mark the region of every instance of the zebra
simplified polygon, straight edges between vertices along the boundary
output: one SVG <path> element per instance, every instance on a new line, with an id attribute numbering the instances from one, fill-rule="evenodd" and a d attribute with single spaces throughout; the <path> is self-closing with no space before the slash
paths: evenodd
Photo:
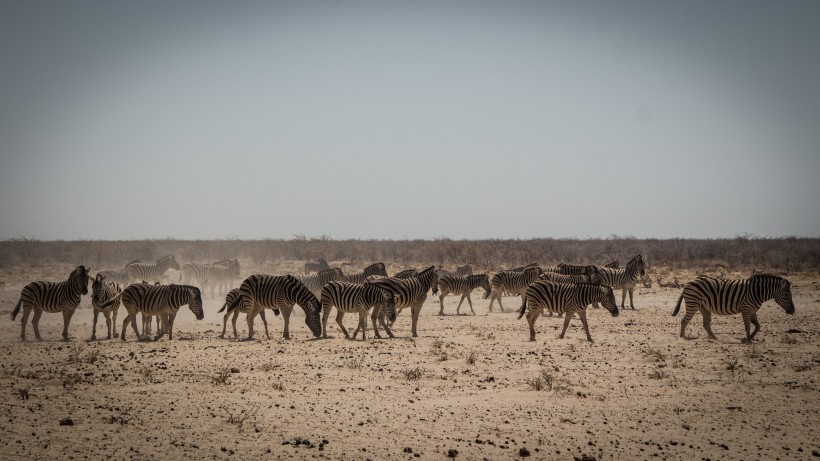
<path id="1" fill-rule="evenodd" d="M 107 283 L 112 282 L 117 284 L 121 289 L 129 285 L 129 280 L 127 270 L 127 266 L 132 264 L 141 263 L 141 259 L 135 259 L 127 264 L 120 270 L 100 271 L 102 272 L 98 273 L 106 278 Z"/>
<path id="2" fill-rule="evenodd" d="M 127 326 L 130 323 L 135 333 L 140 340 L 146 339 L 138 332 L 136 318 L 138 313 L 143 314 L 143 320 L 146 316 L 158 316 L 161 320 L 155 340 L 161 338 L 167 330 L 169 340 L 172 340 L 173 324 L 174 320 L 181 306 L 187 304 L 197 320 L 202 320 L 204 316 L 203 306 L 200 289 L 190 285 L 153 285 L 146 283 L 131 284 L 122 291 L 121 300 L 128 314 L 123 322 L 120 339 L 125 341 Z M 101 304 L 103 308 L 108 306 Z"/>
<path id="3" fill-rule="evenodd" d="M 181 268 L 179 282 L 187 285 L 191 279 L 196 281 L 204 292 L 210 285 L 212 298 L 214 296 L 214 290 L 217 289 L 221 292 L 230 290 L 233 280 L 238 278 L 240 273 L 240 268 L 238 259 L 220 261 L 210 264 L 186 263 Z"/>
<path id="4" fill-rule="evenodd" d="M 91 340 L 96 340 L 96 326 L 100 312 L 105 316 L 108 332 L 107 339 L 112 339 L 112 324 L 113 326 L 113 335 L 117 337 L 116 324 L 117 315 L 120 305 L 120 300 L 115 298 L 119 298 L 122 292 L 117 283 L 111 281 L 107 281 L 104 275 L 98 273 L 92 284 L 92 290 L 93 324 Z M 113 298 L 115 302 L 102 309 L 101 306 Z"/>
<path id="5" fill-rule="evenodd" d="M 427 291 L 431 289 L 433 294 L 438 293 L 438 276 L 434 265 L 419 273 L 418 276 L 406 279 L 388 278 L 375 280 L 369 283 L 390 293 L 395 297 L 395 305 L 399 314 L 405 307 L 411 307 L 412 327 L 412 337 L 418 337 L 417 330 L 418 320 L 421 308 L 427 297 Z M 378 309 L 374 309 L 371 316 L 374 325 L 379 314 Z"/>
<path id="6" fill-rule="evenodd" d="M 265 308 L 271 308 L 276 315 L 280 309 L 283 315 L 284 323 L 283 337 L 290 340 L 289 321 L 294 304 L 299 304 L 306 314 L 306 323 L 316 338 L 322 334 L 320 317 L 321 305 L 316 297 L 299 279 L 292 275 L 277 276 L 260 274 L 254 274 L 245 279 L 240 286 L 240 296 L 229 305 L 228 309 L 232 310 L 241 305 L 247 310 L 248 334 L 247 340 L 253 340 L 253 323 L 255 316 Z"/>
<path id="7" fill-rule="evenodd" d="M 489 311 L 492 312 L 493 302 L 497 300 L 502 312 L 505 312 L 501 300 L 502 293 L 506 292 L 523 297 L 528 285 L 536 280 L 543 271 L 540 267 L 536 265 L 525 269 L 521 271 L 502 271 L 495 274 L 491 279 L 491 287 Z"/>
<path id="8" fill-rule="evenodd" d="M 414 277 L 418 275 L 418 271 L 414 268 L 410 269 L 407 269 L 399 272 L 394 275 L 395 278 L 400 278 L 402 279 L 407 278 Z"/>
<path id="9" fill-rule="evenodd" d="M 545 308 L 548 312 L 564 313 L 564 323 L 559 338 L 563 339 L 573 314 L 577 313 L 581 320 L 589 342 L 593 342 L 589 330 L 586 315 L 586 306 L 595 302 L 601 302 L 613 317 L 617 317 L 619 313 L 613 290 L 608 286 L 586 283 L 566 284 L 540 280 L 529 285 L 526 291 L 523 304 L 519 311 L 519 320 L 526 311 L 530 332 L 530 341 L 535 341 L 535 333 L 534 324 L 538 317 Z"/>
<path id="10" fill-rule="evenodd" d="M 630 299 L 630 306 L 634 311 L 633 296 L 634 287 L 645 278 L 644 262 L 641 255 L 637 255 L 629 261 L 624 269 L 615 269 L 604 267 L 592 267 L 590 274 L 590 282 L 610 286 L 614 289 L 622 289 L 622 299 L 621 308 L 625 308 L 625 298 L 628 291 Z"/>
<path id="11" fill-rule="evenodd" d="M 484 300 L 490 295 L 491 289 L 489 277 L 485 274 L 458 277 L 448 276 L 439 277 L 438 284 L 440 304 L 440 310 L 439 315 L 444 315 L 443 306 L 443 299 L 448 294 L 460 294 L 461 298 L 457 307 L 457 316 L 460 312 L 460 307 L 466 297 L 467 298 L 472 314 L 476 315 L 472 305 L 470 295 L 473 290 L 479 287 L 483 288 L 485 291 L 483 298 Z"/>
<path id="12" fill-rule="evenodd" d="M 322 324 L 322 337 L 327 338 L 326 329 L 331 309 L 335 305 L 337 309 L 336 321 L 347 339 L 351 338 L 342 321 L 345 313 L 359 313 L 359 322 L 352 339 L 355 340 L 359 330 L 362 330 L 362 340 L 366 340 L 367 314 L 371 307 L 375 310 L 385 313 L 391 323 L 396 320 L 396 310 L 395 299 L 392 293 L 381 289 L 373 284 L 352 284 L 347 282 L 333 281 L 325 285 L 321 293 L 321 304 L 323 313 Z M 381 338 L 376 321 L 376 316 L 389 337 L 395 337 L 385 321 L 385 315 L 376 315 L 373 320 L 374 333 L 377 338 Z"/>
<path id="13" fill-rule="evenodd" d="M 685 337 L 685 330 L 695 313 L 699 310 L 703 317 L 703 325 L 710 339 L 717 340 L 711 329 L 711 315 L 732 315 L 740 313 L 744 323 L 746 338 L 741 342 L 750 344 L 760 328 L 757 313 L 763 302 L 773 299 L 790 315 L 794 315 L 795 309 L 792 298 L 790 281 L 780 276 L 769 274 L 755 274 L 748 278 L 737 280 L 727 280 L 701 276 L 685 285 L 672 314 L 674 316 L 678 314 L 683 300 L 686 304 L 686 313 L 681 322 L 680 337 Z M 755 330 L 750 333 L 750 321 Z"/>
<path id="14" fill-rule="evenodd" d="M 590 275 L 591 271 L 596 267 L 593 265 L 576 265 L 560 263 L 556 267 L 555 271 L 560 274 L 569 275 Z M 619 261 L 614 261 L 602 266 L 606 268 L 617 269 L 619 268 Z"/>
<path id="15" fill-rule="evenodd" d="M 136 263 L 126 266 L 129 281 L 143 280 L 149 282 L 160 282 L 168 269 L 172 268 L 180 271 L 180 267 L 173 255 L 168 255 L 158 260 L 155 264 Z"/>
<path id="16" fill-rule="evenodd" d="M 366 283 L 368 277 L 372 275 L 380 275 L 386 277 L 388 276 L 383 263 L 379 262 L 370 265 L 363 269 L 362 271 L 351 274 L 345 274 L 342 280 L 351 283 L 362 284 Z"/>
<path id="17" fill-rule="evenodd" d="M 297 274 L 292 274 L 298 279 L 318 298 L 321 296 L 322 289 L 328 282 L 336 280 L 343 280 L 345 276 L 344 275 L 340 268 L 331 268 L 307 275 Z"/>
<path id="18" fill-rule="evenodd" d="M 35 310 L 31 323 L 37 340 L 42 341 L 39 330 L 39 321 L 43 312 L 53 313 L 62 312 L 64 321 L 64 327 L 62 336 L 65 341 L 69 341 L 68 327 L 72 317 L 81 300 L 81 296 L 88 294 L 88 284 L 90 277 L 87 273 L 91 270 L 81 265 L 75 268 L 69 275 L 67 280 L 59 282 L 36 281 L 28 284 L 23 288 L 20 298 L 11 314 L 11 320 L 15 320 L 22 307 L 23 311 L 21 322 L 21 340 L 26 341 L 26 323 L 32 310 Z"/>
<path id="19" fill-rule="evenodd" d="M 234 338 L 238 340 L 238 335 L 236 325 L 237 318 L 240 313 L 248 314 L 249 310 L 242 304 L 238 304 L 237 307 L 232 310 L 229 309 L 225 314 L 223 320 L 223 330 L 219 338 L 224 338 L 225 334 L 228 317 L 233 313 L 232 323 L 234 334 Z M 226 296 L 225 302 L 218 313 L 225 311 L 238 298 L 240 293 L 239 288 L 231 289 Z M 266 337 L 271 338 L 268 329 L 268 324 L 266 320 L 264 309 L 259 311 L 259 313 L 264 325 Z"/>

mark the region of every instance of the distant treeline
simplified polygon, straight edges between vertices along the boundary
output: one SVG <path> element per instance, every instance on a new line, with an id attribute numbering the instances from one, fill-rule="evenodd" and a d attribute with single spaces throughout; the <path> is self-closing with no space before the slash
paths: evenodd
<path id="1" fill-rule="evenodd" d="M 168 254 L 174 254 L 179 262 L 202 262 L 236 258 L 259 265 L 286 260 L 314 260 L 319 258 L 358 265 L 376 261 L 408 266 L 427 264 L 450 266 L 468 263 L 480 270 L 494 270 L 518 266 L 533 262 L 551 266 L 560 262 L 605 264 L 617 260 L 623 264 L 636 254 L 642 254 L 654 267 L 687 268 L 714 267 L 720 264 L 730 271 L 743 271 L 752 269 L 787 272 L 796 271 L 817 271 L 820 267 L 820 238 L 785 237 L 781 238 L 760 238 L 743 236 L 727 239 L 641 239 L 626 237 L 615 237 L 603 239 L 560 239 L 546 238 L 519 240 L 454 240 L 447 238 L 427 240 L 334 240 L 325 236 L 311 238 L 299 236 L 292 239 L 234 240 L 178 240 L 174 239 L 115 241 L 43 241 L 23 238 L 0 241 L 0 267 L 35 266 L 54 264 L 87 264 L 94 268 L 117 268 L 134 259 L 152 262 Z"/>

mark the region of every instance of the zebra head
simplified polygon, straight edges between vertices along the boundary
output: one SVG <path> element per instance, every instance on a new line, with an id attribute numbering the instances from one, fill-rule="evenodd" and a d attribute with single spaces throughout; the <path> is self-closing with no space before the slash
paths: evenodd
<path id="1" fill-rule="evenodd" d="M 320 301 L 313 294 L 309 292 L 310 296 L 312 299 L 303 306 L 306 316 L 305 323 L 310 329 L 314 336 L 314 337 L 318 338 L 322 335 L 321 321 L 320 317 L 322 306 Z"/>
<path id="2" fill-rule="evenodd" d="M 639 254 L 632 259 L 627 265 L 627 270 L 632 266 L 636 266 L 641 278 L 645 276 L 645 268 L 643 259 L 641 255 Z"/>
<path id="3" fill-rule="evenodd" d="M 596 266 L 592 265 L 587 267 L 588 272 L 589 282 L 593 284 L 600 285 L 602 281 L 602 277 L 599 271 Z"/>
<path id="4" fill-rule="evenodd" d="M 81 265 L 75 268 L 69 276 L 69 281 L 72 286 L 80 291 L 82 295 L 88 295 L 88 284 L 90 277 L 88 274 L 91 268 L 87 268 Z"/>
<path id="5" fill-rule="evenodd" d="M 106 277 L 98 273 L 92 283 L 92 296 L 93 300 L 100 304 L 104 302 L 105 294 L 103 288 L 104 281 Z"/>
<path id="6" fill-rule="evenodd" d="M 780 279 L 774 297 L 775 301 L 785 310 L 787 314 L 792 315 L 795 313 L 795 307 L 793 303 L 790 285 L 790 282 L 784 278 Z"/>
<path id="7" fill-rule="evenodd" d="M 200 289 L 196 287 L 192 286 L 187 286 L 188 294 L 189 297 L 188 302 L 189 309 L 193 312 L 197 320 L 202 320 L 204 316 L 203 304 Z"/>
<path id="8" fill-rule="evenodd" d="M 236 258 L 229 262 L 229 275 L 234 278 L 236 279 L 240 277 L 240 266 L 237 258 Z"/>
<path id="9" fill-rule="evenodd" d="M 167 255 L 167 256 L 161 259 L 158 263 L 163 262 L 167 264 L 167 267 L 172 268 L 176 270 L 180 270 L 180 267 L 178 263 L 173 255 Z"/>
<path id="10" fill-rule="evenodd" d="M 490 296 L 491 292 L 491 285 L 489 280 L 489 276 L 487 274 L 483 274 L 479 277 L 481 277 L 480 282 L 480 287 L 484 289 L 485 291 L 484 296 L 483 294 L 483 299 L 487 299 Z"/>
<path id="11" fill-rule="evenodd" d="M 382 311 L 386 313 L 388 319 L 390 323 L 395 322 L 397 314 L 395 299 L 394 295 L 389 291 L 379 289 L 382 295 Z"/>
<path id="12" fill-rule="evenodd" d="M 617 302 L 612 288 L 608 286 L 599 286 L 598 288 L 602 293 L 603 298 L 602 303 L 603 307 L 607 309 L 611 313 L 612 317 L 617 317 L 619 313 Z"/>

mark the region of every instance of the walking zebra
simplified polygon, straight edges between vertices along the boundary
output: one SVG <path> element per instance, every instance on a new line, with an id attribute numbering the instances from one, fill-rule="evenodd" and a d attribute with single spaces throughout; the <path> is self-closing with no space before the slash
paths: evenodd
<path id="1" fill-rule="evenodd" d="M 390 293 L 395 297 L 395 305 L 398 314 L 406 307 L 411 307 L 412 328 L 411 329 L 413 337 L 418 337 L 417 328 L 418 320 L 421 308 L 427 297 L 427 291 L 431 289 L 434 295 L 438 292 L 437 281 L 438 283 L 438 276 L 434 265 L 419 273 L 418 276 L 406 279 L 388 278 L 376 280 L 369 283 Z M 371 318 L 375 324 L 379 309 L 374 308 Z"/>
<path id="2" fill-rule="evenodd" d="M 362 271 L 350 274 L 346 274 L 342 280 L 351 283 L 362 284 L 366 283 L 368 277 L 372 275 L 380 275 L 386 277 L 388 276 L 383 263 L 379 262 L 370 265 L 363 269 Z"/>
<path id="3" fill-rule="evenodd" d="M 11 313 L 11 320 L 15 320 L 22 306 L 23 312 L 21 323 L 21 340 L 26 341 L 26 323 L 33 308 L 32 326 L 37 340 L 42 341 L 39 330 L 39 321 L 43 312 L 53 313 L 62 312 L 64 321 L 64 327 L 62 335 L 63 339 L 69 341 L 68 328 L 71 318 L 80 302 L 82 295 L 88 295 L 89 269 L 81 265 L 75 268 L 69 275 L 67 280 L 59 282 L 36 281 L 28 284 L 22 290 L 20 299 Z"/>
<path id="4" fill-rule="evenodd" d="M 149 316 L 158 316 L 160 320 L 160 326 L 154 339 L 156 340 L 162 337 L 167 330 L 169 340 L 172 340 L 173 324 L 174 320 L 181 306 L 187 305 L 194 314 L 197 320 L 202 320 L 204 316 L 200 288 L 188 285 L 153 285 L 146 283 L 131 284 L 124 289 L 121 296 L 122 302 L 128 314 L 123 322 L 121 333 L 121 340 L 125 341 L 127 325 L 130 323 L 139 340 L 148 339 L 141 336 L 137 328 L 136 318 L 138 313 Z M 102 307 L 108 307 L 104 303 Z"/>
<path id="5" fill-rule="evenodd" d="M 525 269 L 521 271 L 502 271 L 495 274 L 491 279 L 491 289 L 489 311 L 492 312 L 493 302 L 497 300 L 502 312 L 505 312 L 501 300 L 501 295 L 505 292 L 515 295 L 519 295 L 523 298 L 528 285 L 536 280 L 543 271 L 540 267 L 536 265 Z"/>
<path id="6" fill-rule="evenodd" d="M 642 281 L 645 274 L 643 257 L 641 255 L 637 255 L 629 261 L 624 269 L 615 269 L 604 267 L 593 267 L 589 275 L 591 282 L 612 287 L 614 289 L 622 289 L 622 301 L 621 308 L 625 308 L 625 300 L 627 292 L 629 293 L 630 302 L 630 306 L 634 311 L 633 296 L 633 291 L 635 286 Z"/>
<path id="7" fill-rule="evenodd" d="M 472 313 L 475 316 L 475 312 L 473 308 L 470 295 L 473 290 L 479 287 L 483 288 L 485 291 L 483 298 L 484 300 L 490 295 L 491 289 L 489 277 L 485 274 L 458 277 L 454 276 L 447 276 L 439 277 L 438 284 L 440 303 L 440 310 L 439 315 L 444 315 L 443 308 L 443 299 L 448 294 L 462 295 L 457 308 L 457 315 L 460 314 L 460 308 L 465 298 L 467 299 Z"/>
<path id="8" fill-rule="evenodd" d="M 155 264 L 136 263 L 128 265 L 126 269 L 128 275 L 129 281 L 136 281 L 140 280 L 148 282 L 161 282 L 163 277 L 168 269 L 172 268 L 176 270 L 180 270 L 180 266 L 176 261 L 173 255 L 168 255 L 158 260 Z"/>
<path id="9" fill-rule="evenodd" d="M 120 304 L 119 298 L 122 292 L 117 283 L 106 280 L 106 277 L 99 272 L 92 283 L 92 290 L 93 324 L 91 340 L 96 340 L 96 328 L 99 314 L 101 313 L 105 316 L 108 333 L 107 339 L 112 339 L 112 324 L 113 326 L 113 335 L 117 336 L 116 327 L 116 319 Z M 114 299 L 113 303 L 107 303 L 108 301 Z M 101 307 L 106 304 L 108 307 Z"/>
<path id="10" fill-rule="evenodd" d="M 686 313 L 681 322 L 680 337 L 684 337 L 686 327 L 696 312 L 700 312 L 703 317 L 703 325 L 710 339 L 717 339 L 711 329 L 711 314 L 732 315 L 740 313 L 743 319 L 746 336 L 742 343 L 751 343 L 760 328 L 757 313 L 763 302 L 773 299 L 790 315 L 794 314 L 795 310 L 792 298 L 790 282 L 782 277 L 770 274 L 755 274 L 748 278 L 737 280 L 726 280 L 702 276 L 686 284 L 673 312 L 673 316 L 678 315 L 683 299 L 686 304 Z M 750 321 L 755 330 L 750 333 Z"/>
<path id="11" fill-rule="evenodd" d="M 282 336 L 286 339 L 290 339 L 289 328 L 289 319 L 295 304 L 299 304 L 306 314 L 306 323 L 315 337 L 319 337 L 322 331 L 320 317 L 321 304 L 314 294 L 297 278 L 292 275 L 277 276 L 258 274 L 254 274 L 244 280 L 239 288 L 240 296 L 227 308 L 232 310 L 241 305 L 248 311 L 248 340 L 253 339 L 253 323 L 255 316 L 265 308 L 270 308 L 276 313 L 281 310 L 284 321 L 284 331 Z"/>
<path id="12" fill-rule="evenodd" d="M 577 313 L 581 320 L 589 342 L 593 341 L 590 334 L 586 314 L 586 306 L 592 303 L 602 302 L 605 308 L 615 317 L 619 314 L 617 304 L 611 287 L 588 283 L 570 284 L 557 283 L 546 281 L 536 281 L 527 288 L 524 298 L 524 302 L 519 311 L 519 319 L 523 316 L 526 310 L 530 331 L 530 341 L 535 341 L 535 333 L 534 324 L 540 314 L 545 309 L 550 312 L 565 314 L 563 328 L 558 338 L 563 339 L 573 314 Z"/>
<path id="13" fill-rule="evenodd" d="M 223 320 L 223 330 L 219 338 L 224 338 L 226 330 L 227 320 L 230 315 L 233 314 L 232 321 L 233 330 L 235 339 L 238 339 L 238 334 L 236 326 L 236 322 L 239 314 L 241 313 L 248 314 L 249 310 L 241 303 L 237 303 L 236 308 L 228 310 L 225 314 Z M 225 302 L 218 313 L 225 311 L 239 296 L 239 288 L 234 288 L 227 293 Z M 264 325 L 266 337 L 270 338 L 270 336 L 264 310 L 263 308 L 259 313 Z"/>
<path id="14" fill-rule="evenodd" d="M 112 282 L 117 284 L 120 288 L 120 289 L 124 288 L 129 284 L 129 280 L 127 270 L 127 266 L 137 263 L 141 263 L 141 259 L 135 259 L 127 264 L 120 270 L 102 271 L 98 273 L 106 278 L 106 282 Z"/>
<path id="15" fill-rule="evenodd" d="M 331 309 L 335 305 L 337 309 L 336 321 L 347 339 L 352 339 L 343 324 L 344 313 L 358 313 L 359 319 L 358 326 L 352 338 L 354 341 L 361 328 L 363 340 L 366 340 L 367 314 L 371 308 L 385 313 L 389 321 L 393 322 L 396 318 L 396 312 L 395 299 L 391 292 L 383 290 L 373 284 L 352 284 L 347 282 L 333 281 L 325 285 L 321 293 L 321 304 L 323 313 L 322 322 L 322 337 L 327 338 L 326 330 Z M 376 321 L 376 316 L 389 337 L 395 337 L 385 321 L 385 315 L 376 314 L 373 319 L 374 334 L 377 338 L 381 338 Z"/>
<path id="16" fill-rule="evenodd" d="M 406 278 L 414 277 L 418 275 L 418 271 L 414 268 L 410 269 L 407 269 L 399 272 L 394 275 L 394 277 L 403 279 Z"/>
<path id="17" fill-rule="evenodd" d="M 345 277 L 340 268 L 331 268 L 307 275 L 297 274 L 292 274 L 298 279 L 318 298 L 321 296 L 322 289 L 328 282 L 338 280 L 344 280 Z"/>

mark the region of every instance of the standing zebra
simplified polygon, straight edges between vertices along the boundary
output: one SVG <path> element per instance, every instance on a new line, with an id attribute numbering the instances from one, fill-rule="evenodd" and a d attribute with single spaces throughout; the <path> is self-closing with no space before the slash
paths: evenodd
<path id="1" fill-rule="evenodd" d="M 351 274 L 346 274 L 342 280 L 350 283 L 363 284 L 366 282 L 367 277 L 374 275 L 380 275 L 386 277 L 388 276 L 384 264 L 380 262 L 369 265 L 361 271 Z"/>
<path id="2" fill-rule="evenodd" d="M 418 276 L 405 279 L 388 278 L 376 280 L 369 283 L 390 293 L 395 297 L 395 305 L 398 312 L 407 307 L 411 307 L 412 323 L 412 337 L 418 337 L 417 328 L 418 320 L 421 308 L 427 297 L 427 291 L 431 289 L 434 295 L 438 292 L 437 281 L 438 283 L 438 276 L 434 265 L 420 272 Z M 374 326 L 379 313 L 375 308 L 371 316 Z"/>
<path id="3" fill-rule="evenodd" d="M 467 298 L 472 314 L 475 315 L 470 296 L 471 292 L 478 287 L 484 288 L 485 292 L 483 298 L 484 300 L 490 295 L 491 289 L 489 278 L 486 274 L 464 276 L 447 276 L 439 277 L 438 284 L 440 303 L 440 310 L 439 315 L 444 315 L 443 308 L 443 299 L 448 294 L 462 295 L 457 308 L 457 315 L 460 314 L 460 307 L 466 297 Z"/>
<path id="4" fill-rule="evenodd" d="M 173 255 L 168 255 L 158 260 L 155 264 L 136 263 L 128 265 L 126 269 L 128 275 L 129 281 L 161 282 L 163 277 L 168 269 L 172 268 L 176 270 L 180 270 L 180 266 L 176 261 Z"/>
<path id="5" fill-rule="evenodd" d="M 88 294 L 89 269 L 81 265 L 75 268 L 69 275 L 67 280 L 59 282 L 36 281 L 30 283 L 23 288 L 20 299 L 11 314 L 11 320 L 15 320 L 22 306 L 23 312 L 21 323 L 21 340 L 26 341 L 26 323 L 33 308 L 32 326 L 37 340 L 42 341 L 39 331 L 39 321 L 43 312 L 53 313 L 62 312 L 64 320 L 63 339 L 69 341 L 68 326 L 73 315 L 81 300 L 81 296 Z"/>
<path id="6" fill-rule="evenodd" d="M 248 340 L 253 339 L 253 323 L 255 316 L 265 308 L 271 308 L 276 314 L 280 309 L 283 315 L 284 323 L 283 337 L 290 340 L 289 327 L 289 319 L 295 304 L 299 304 L 306 314 L 306 323 L 315 337 L 319 337 L 322 333 L 320 316 L 321 304 L 316 297 L 300 280 L 292 275 L 277 276 L 258 274 L 254 274 L 244 280 L 239 288 L 240 296 L 227 308 L 232 310 L 241 305 L 248 311 Z"/>
<path id="7" fill-rule="evenodd" d="M 318 298 L 321 296 L 322 289 L 328 282 L 338 280 L 343 280 L 345 276 L 344 275 L 340 268 L 333 268 L 318 271 L 318 272 L 307 275 L 297 274 L 292 274 L 298 279 Z"/>
<path id="8" fill-rule="evenodd" d="M 180 307 L 187 304 L 189 308 L 194 314 L 197 320 L 202 320 L 204 316 L 200 288 L 188 285 L 153 285 L 146 283 L 130 284 L 121 294 L 122 303 L 128 314 L 123 322 L 121 333 L 121 340 L 125 340 L 127 325 L 130 323 L 135 333 L 140 340 L 147 339 L 141 336 L 137 328 L 136 318 L 138 313 L 149 316 L 158 316 L 161 321 L 155 340 L 160 339 L 167 330 L 169 340 L 172 340 L 173 323 Z M 107 307 L 104 303 L 101 307 Z"/>
<path id="9" fill-rule="evenodd" d="M 630 306 L 634 311 L 633 296 L 633 291 L 635 286 L 642 281 L 645 275 L 644 262 L 641 255 L 637 255 L 629 261 L 624 269 L 615 269 L 604 267 L 594 267 L 589 274 L 591 282 L 609 286 L 615 289 L 622 289 L 622 301 L 621 308 L 625 308 L 625 298 L 628 291 L 630 299 Z"/>
<path id="10" fill-rule="evenodd" d="M 497 300 L 502 312 L 505 312 L 501 300 L 502 293 L 506 292 L 515 295 L 519 295 L 523 298 L 528 285 L 536 280 L 543 271 L 538 265 L 519 271 L 502 271 L 495 274 L 491 279 L 491 289 L 489 311 L 492 312 L 493 302 Z"/>
<path id="11" fill-rule="evenodd" d="M 336 321 L 347 339 L 351 338 L 343 323 L 344 313 L 358 313 L 359 317 L 358 326 L 352 339 L 355 340 L 359 330 L 362 331 L 363 340 L 366 340 L 367 314 L 370 308 L 384 312 L 391 322 L 395 321 L 396 317 L 395 299 L 391 292 L 382 290 L 373 284 L 353 284 L 346 282 L 333 281 L 324 286 L 321 293 L 321 302 L 323 314 L 322 323 L 322 337 L 327 338 L 326 330 L 331 309 L 335 305 L 337 309 Z M 388 336 L 392 338 L 394 335 L 385 321 L 385 315 L 377 315 L 378 319 Z M 375 337 L 380 338 L 375 316 L 373 322 Z"/>
<path id="12" fill-rule="evenodd" d="M 782 277 L 770 274 L 756 274 L 746 279 L 736 280 L 725 280 L 702 276 L 686 284 L 673 312 L 673 316 L 678 315 L 683 299 L 686 304 L 686 313 L 681 323 L 680 337 L 684 337 L 685 330 L 695 313 L 699 310 L 703 318 L 703 325 L 710 339 L 717 339 L 711 329 L 711 314 L 732 315 L 740 313 L 743 319 L 746 336 L 742 343 L 751 343 L 760 328 L 757 312 L 763 303 L 772 299 L 784 309 L 787 314 L 793 315 L 795 311 L 789 281 Z M 750 321 L 755 330 L 750 333 Z"/>
<path id="13" fill-rule="evenodd" d="M 116 327 L 116 319 L 120 304 L 119 298 L 121 294 L 121 290 L 116 282 L 111 281 L 107 281 L 105 276 L 98 273 L 92 284 L 92 291 L 93 325 L 91 341 L 96 340 L 96 326 L 100 312 L 105 316 L 108 332 L 107 339 L 112 339 L 112 324 L 113 326 L 113 335 L 117 336 Z M 113 303 L 107 303 L 108 301 L 114 299 Z M 102 306 L 107 304 L 107 308 Z"/>
<path id="14" fill-rule="evenodd" d="M 519 319 L 523 316 L 526 310 L 530 331 L 530 341 L 535 341 L 535 333 L 534 324 L 543 310 L 558 313 L 565 313 L 564 324 L 559 338 L 563 339 L 573 314 L 577 313 L 581 319 L 588 341 L 592 342 L 586 315 L 586 306 L 592 303 L 602 302 L 605 308 L 615 317 L 619 314 L 617 304 L 611 287 L 588 283 L 570 284 L 557 283 L 541 280 L 533 283 L 527 288 L 523 304 L 519 311 Z"/>
<path id="15" fill-rule="evenodd" d="M 101 271 L 99 274 L 105 277 L 107 283 L 116 283 L 121 289 L 129 285 L 129 280 L 127 270 L 127 266 L 137 263 L 141 263 L 141 259 L 135 259 L 127 264 L 120 270 Z"/>
<path id="16" fill-rule="evenodd" d="M 233 330 L 235 339 L 238 339 L 238 334 L 236 326 L 237 317 L 241 313 L 247 314 L 250 312 L 243 303 L 237 303 L 237 307 L 226 312 L 223 319 L 223 330 L 219 338 L 224 338 L 226 330 L 227 318 L 233 313 L 232 322 Z M 234 288 L 227 293 L 225 302 L 218 313 L 222 312 L 236 301 L 239 296 L 239 288 Z M 270 336 L 264 310 L 263 308 L 259 313 L 264 325 L 266 337 L 270 338 Z"/>

